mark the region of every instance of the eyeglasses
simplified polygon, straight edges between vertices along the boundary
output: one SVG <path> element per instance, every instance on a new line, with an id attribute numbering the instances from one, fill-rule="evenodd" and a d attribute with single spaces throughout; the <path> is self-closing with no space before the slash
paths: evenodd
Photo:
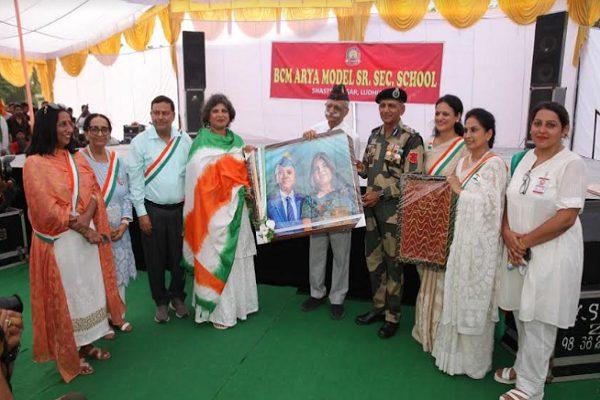
<path id="1" fill-rule="evenodd" d="M 531 178 L 530 179 L 531 170 L 529 170 L 524 174 L 523 179 L 523 181 L 520 187 L 519 193 L 523 195 L 525 195 L 529 186 Z"/>
<path id="2" fill-rule="evenodd" d="M 106 135 L 110 133 L 110 129 L 107 127 L 92 126 L 88 128 L 88 132 L 89 132 L 96 135 Z"/>

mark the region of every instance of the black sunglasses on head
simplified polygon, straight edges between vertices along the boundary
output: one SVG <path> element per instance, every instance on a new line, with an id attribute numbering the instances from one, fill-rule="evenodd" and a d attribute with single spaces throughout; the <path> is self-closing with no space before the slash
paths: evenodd
<path id="1" fill-rule="evenodd" d="M 66 112 L 66 106 L 62 104 L 58 103 L 47 103 L 42 109 L 43 113 L 46 114 L 48 108 L 51 108 L 55 110 L 65 110 Z"/>

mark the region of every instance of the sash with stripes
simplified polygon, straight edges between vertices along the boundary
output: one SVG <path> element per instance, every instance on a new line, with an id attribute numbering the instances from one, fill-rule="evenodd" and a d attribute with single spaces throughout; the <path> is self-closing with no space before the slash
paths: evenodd
<path id="1" fill-rule="evenodd" d="M 109 159 L 107 175 L 102 188 L 101 187 L 101 192 L 105 205 L 108 206 L 116 188 L 120 166 L 120 162 L 115 152 L 109 151 L 107 149 L 108 161 Z M 88 146 L 85 151 L 90 158 L 93 160 L 95 160 L 90 151 Z"/>
<path id="2" fill-rule="evenodd" d="M 61 236 L 59 235 L 55 235 L 55 236 L 44 234 L 35 230 L 34 229 L 34 233 L 38 238 L 47 243 L 52 244 Z"/>
<path id="3" fill-rule="evenodd" d="M 427 172 L 428 175 L 440 175 L 443 170 L 451 161 L 461 150 L 465 146 L 464 141 L 462 137 L 457 137 L 450 145 L 449 147 L 432 166 Z M 431 150 L 433 147 L 433 141 L 428 146 Z"/>
<path id="4" fill-rule="evenodd" d="M 144 174 L 145 184 L 148 185 L 160 172 L 168 162 L 174 153 L 181 140 L 181 135 L 176 138 L 171 138 L 166 146 L 155 161 L 147 168 Z"/>
<path id="5" fill-rule="evenodd" d="M 69 177 L 71 185 L 73 189 L 72 198 L 72 214 L 76 214 L 76 209 L 79 197 L 79 176 L 78 171 L 74 157 L 74 155 L 69 153 L 68 159 L 69 173 Z"/>
<path id="6" fill-rule="evenodd" d="M 104 200 L 105 206 L 109 204 L 116 189 L 116 188 L 120 166 L 120 162 L 115 152 L 109 152 L 109 162 L 107 174 L 104 184 L 102 188 L 102 195 Z"/>
<path id="7" fill-rule="evenodd" d="M 470 180 L 483 166 L 488 160 L 496 156 L 489 151 L 482 156 L 482 157 L 468 172 L 464 179 L 460 182 L 463 189 L 465 188 L 467 184 Z"/>

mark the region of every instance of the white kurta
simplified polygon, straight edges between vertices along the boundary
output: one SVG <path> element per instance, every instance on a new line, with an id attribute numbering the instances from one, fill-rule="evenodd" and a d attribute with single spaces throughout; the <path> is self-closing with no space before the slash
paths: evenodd
<path id="1" fill-rule="evenodd" d="M 504 266 L 500 267 L 497 293 L 498 305 L 504 310 L 519 310 L 519 318 L 523 321 L 536 320 L 562 328 L 567 328 L 574 325 L 578 309 L 583 267 L 583 241 L 581 224 L 578 217 L 575 224 L 561 235 L 547 242 L 531 248 L 531 258 L 524 277 L 515 269 L 510 271 Z M 507 210 L 510 229 L 518 233 L 527 233 L 533 230 L 555 215 L 559 209 L 576 208 L 583 209 L 585 200 L 586 184 L 586 174 L 584 162 L 580 157 L 565 148 L 550 159 L 532 169 L 537 158 L 532 150 L 525 155 L 516 169 L 507 190 Z M 528 171 L 530 176 L 527 186 L 525 176 Z M 520 193 L 526 188 L 525 194 Z"/>
<path id="2" fill-rule="evenodd" d="M 244 205 L 238 241 L 233 265 L 217 306 L 214 311 L 210 314 L 199 305 L 195 304 L 195 322 L 200 323 L 208 321 L 230 327 L 235 325 L 238 319 L 246 320 L 248 314 L 258 311 L 258 302 L 257 287 L 254 266 L 254 257 L 256 250 L 253 233 L 250 224 L 248 208 Z"/>
<path id="3" fill-rule="evenodd" d="M 75 342 L 78 347 L 84 346 L 94 342 L 110 332 L 108 321 L 105 291 L 99 254 L 97 245 L 93 245 L 87 242 L 83 236 L 71 229 L 62 234 L 54 244 L 54 254 L 58 265 L 72 323 Z"/>
<path id="4" fill-rule="evenodd" d="M 324 120 L 312 126 L 310 129 L 314 130 L 318 134 L 325 133 L 330 131 L 339 129 L 346 133 L 353 141 L 353 150 L 355 156 L 360 154 L 360 143 L 359 138 L 353 128 L 344 121 L 343 121 L 338 125 L 333 128 L 330 128 L 328 121 Z"/>
<path id="5" fill-rule="evenodd" d="M 446 268 L 444 287 L 443 308 L 432 351 L 437 366 L 443 371 L 451 375 L 464 374 L 476 379 L 481 379 L 491 369 L 494 321 L 497 321 L 497 311 L 493 295 L 495 275 L 502 258 L 502 250 L 503 246 L 500 233 L 505 191 L 508 173 L 505 163 L 495 155 L 485 163 L 481 168 L 466 184 L 459 197 L 457 206 L 454 235 Z M 458 163 L 456 173 L 461 182 L 469 171 L 461 169 L 466 158 L 462 158 Z"/>

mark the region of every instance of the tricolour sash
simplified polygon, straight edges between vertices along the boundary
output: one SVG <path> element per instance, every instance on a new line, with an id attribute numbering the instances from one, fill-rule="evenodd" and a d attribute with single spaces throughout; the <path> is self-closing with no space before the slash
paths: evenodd
<path id="1" fill-rule="evenodd" d="M 55 235 L 55 236 L 44 234 L 40 232 L 34 230 L 34 233 L 38 238 L 47 243 L 52 244 L 61 236 L 59 235 Z"/>
<path id="2" fill-rule="evenodd" d="M 73 189 L 72 196 L 72 214 L 76 214 L 76 210 L 77 204 L 79 197 L 79 178 L 78 171 L 74 157 L 74 155 L 69 153 L 68 157 L 69 175 L 70 182 Z"/>
<path id="3" fill-rule="evenodd" d="M 175 151 L 181 139 L 181 135 L 176 138 L 171 138 L 169 142 L 165 148 L 160 154 L 156 160 L 148 167 L 144 174 L 145 180 L 146 185 L 150 183 L 160 172 L 164 167 L 171 157 Z"/>
<path id="4" fill-rule="evenodd" d="M 116 189 L 118 179 L 118 175 L 120 167 L 120 162 L 115 152 L 109 152 L 109 162 L 107 174 L 104 184 L 102 188 L 102 194 L 104 202 L 107 207 Z"/>
<path id="5" fill-rule="evenodd" d="M 488 150 L 481 158 L 468 172 L 464 179 L 460 182 L 463 189 L 465 188 L 467 184 L 470 180 L 483 166 L 488 160 L 496 156 Z"/>
<path id="6" fill-rule="evenodd" d="M 427 172 L 428 175 L 440 175 L 442 171 L 448 164 L 461 150 L 465 146 L 464 141 L 462 137 L 457 137 L 450 145 L 449 147 L 432 166 Z M 432 143 L 429 144 L 430 148 L 432 148 Z"/>
<path id="7" fill-rule="evenodd" d="M 510 176 L 512 177 L 513 174 L 519 164 L 530 149 L 528 149 L 517 153 L 512 156 L 510 166 Z"/>
<path id="8" fill-rule="evenodd" d="M 248 174 L 242 151 L 244 144 L 240 137 L 228 130 L 225 136 L 214 134 L 203 127 L 191 147 L 186 168 L 185 201 L 183 213 L 184 219 L 183 266 L 194 271 L 194 303 L 197 313 L 201 311 L 202 317 L 207 317 L 217 307 L 233 266 L 242 224 L 245 196 L 245 187 L 248 183 Z"/>

